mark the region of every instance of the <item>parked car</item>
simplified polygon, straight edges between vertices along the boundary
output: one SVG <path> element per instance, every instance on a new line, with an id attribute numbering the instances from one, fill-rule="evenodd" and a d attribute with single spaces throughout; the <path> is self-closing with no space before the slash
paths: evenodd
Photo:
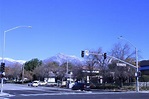
<path id="1" fill-rule="evenodd" d="M 40 86 L 44 86 L 48 83 L 46 82 L 40 81 L 39 84 Z"/>
<path id="2" fill-rule="evenodd" d="M 37 87 L 39 86 L 39 81 L 33 81 L 32 83 L 28 83 L 28 86 Z"/>
<path id="3" fill-rule="evenodd" d="M 72 88 L 72 90 L 79 90 L 84 91 L 82 90 L 89 91 L 90 91 L 90 84 L 88 83 L 75 83 Z"/>
<path id="4" fill-rule="evenodd" d="M 46 85 L 48 87 L 52 87 L 57 86 L 57 83 L 53 82 L 47 82 Z"/>

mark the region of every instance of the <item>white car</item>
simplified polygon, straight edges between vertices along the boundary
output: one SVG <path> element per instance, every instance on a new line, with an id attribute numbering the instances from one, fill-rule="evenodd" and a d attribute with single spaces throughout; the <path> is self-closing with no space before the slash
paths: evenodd
<path id="1" fill-rule="evenodd" d="M 47 84 L 48 83 L 44 82 L 40 81 L 39 84 L 41 86 L 43 86 Z"/>
<path id="2" fill-rule="evenodd" d="M 33 81 L 33 82 L 28 84 L 28 86 L 38 87 L 39 85 L 39 81 Z"/>

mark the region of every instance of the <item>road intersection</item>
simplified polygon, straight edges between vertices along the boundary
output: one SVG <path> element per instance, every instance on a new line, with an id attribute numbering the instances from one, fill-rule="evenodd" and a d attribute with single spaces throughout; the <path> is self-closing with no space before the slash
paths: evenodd
<path id="1" fill-rule="evenodd" d="M 46 96 L 46 97 L 50 97 L 57 96 L 57 98 L 56 99 L 60 96 L 65 97 L 69 97 L 73 96 L 75 98 L 79 96 L 82 97 L 86 97 L 86 98 L 83 99 L 89 99 L 90 95 L 93 96 L 99 96 L 94 98 L 95 99 L 99 97 L 104 97 L 106 96 L 107 98 L 104 99 L 108 99 L 109 95 L 110 97 L 111 95 L 115 97 L 115 98 L 115 99 L 133 99 L 133 97 L 137 97 L 134 99 L 148 99 L 149 95 L 149 91 L 141 91 L 138 93 L 134 92 L 136 91 L 119 92 L 109 91 L 111 92 L 105 91 L 96 91 L 98 90 L 94 91 L 95 90 L 89 91 L 76 91 L 69 89 L 64 88 L 50 87 L 41 87 L 43 86 L 35 87 L 28 87 L 27 85 L 11 84 L 5 84 L 4 87 L 4 93 L 0 95 L 0 99 L 22 99 L 26 97 L 29 97 L 27 98 L 31 99 L 35 97 L 37 97 L 37 99 L 40 99 Z M 116 97 L 122 97 L 120 96 L 124 95 L 124 97 L 120 98 L 116 98 Z M 148 97 L 141 98 L 142 95 Z M 126 97 L 128 98 L 123 98 Z M 87 97 L 85 96 L 89 96 Z"/>

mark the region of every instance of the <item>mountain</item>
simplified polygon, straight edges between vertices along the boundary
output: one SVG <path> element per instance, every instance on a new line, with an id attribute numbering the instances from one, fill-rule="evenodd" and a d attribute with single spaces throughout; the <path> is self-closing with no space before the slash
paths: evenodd
<path id="1" fill-rule="evenodd" d="M 21 60 L 16 60 L 9 58 L 4 58 L 4 63 L 5 61 L 6 66 L 12 66 L 12 65 L 17 63 L 22 65 L 23 64 L 27 61 Z M 0 56 L 0 62 L 2 62 L 2 58 Z"/>
<path id="2" fill-rule="evenodd" d="M 68 61 L 69 62 L 73 64 L 77 64 L 75 65 L 80 64 L 82 64 L 83 60 L 83 59 L 77 57 L 72 55 L 67 55 L 60 53 L 56 55 L 43 60 L 42 59 L 43 63 L 47 64 L 46 63 L 53 61 L 58 62 L 60 65 Z M 4 59 L 6 66 L 11 66 L 17 63 L 22 65 L 23 64 L 27 61 L 21 60 L 16 60 L 9 58 L 4 58 Z M 2 62 L 2 58 L 0 56 L 0 62 Z"/>
<path id="3" fill-rule="evenodd" d="M 83 60 L 84 59 L 81 59 L 75 56 L 71 55 L 66 55 L 62 53 L 60 53 L 56 55 L 51 57 L 44 60 L 42 61 L 45 63 L 52 61 L 59 62 L 57 63 L 62 64 L 68 61 L 69 62 L 75 64 L 81 64 Z"/>

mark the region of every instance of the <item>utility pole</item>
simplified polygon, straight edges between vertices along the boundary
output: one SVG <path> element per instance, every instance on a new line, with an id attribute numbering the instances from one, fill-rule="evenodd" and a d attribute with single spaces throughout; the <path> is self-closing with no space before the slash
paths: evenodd
<path id="1" fill-rule="evenodd" d="M 24 63 L 22 66 L 22 85 L 24 82 Z"/>

